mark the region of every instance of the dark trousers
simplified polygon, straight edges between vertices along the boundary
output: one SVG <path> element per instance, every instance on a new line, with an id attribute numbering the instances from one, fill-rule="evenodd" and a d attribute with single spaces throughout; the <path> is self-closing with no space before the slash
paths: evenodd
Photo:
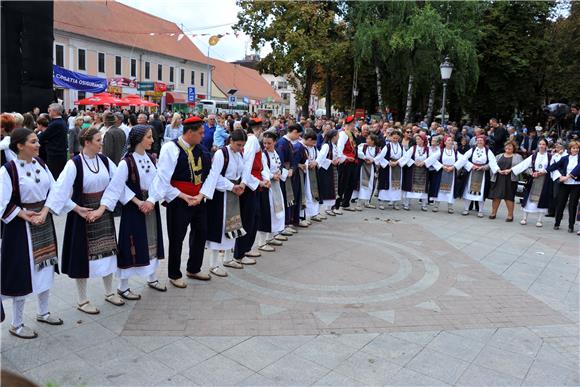
<path id="1" fill-rule="evenodd" d="M 343 162 L 345 163 L 338 165 L 338 197 L 336 201 L 335 207 L 349 207 L 351 198 L 356 185 L 357 173 L 358 170 L 356 164 L 347 162 Z"/>
<path id="2" fill-rule="evenodd" d="M 550 200 L 547 217 L 548 216 L 555 216 L 555 213 L 556 205 L 561 183 L 559 181 L 555 181 L 553 182 L 552 191 L 552 200 Z"/>
<path id="3" fill-rule="evenodd" d="M 62 156 L 49 156 L 51 155 L 47 156 L 46 164 L 48 168 L 53 176 L 56 181 L 64 168 L 67 161 L 67 159 L 66 155 Z"/>
<path id="4" fill-rule="evenodd" d="M 237 238 L 235 242 L 234 255 L 234 259 L 242 259 L 246 253 L 250 251 L 254 243 L 260 218 L 260 207 L 259 205 L 257 191 L 253 191 L 248 187 L 240 197 L 240 211 L 243 228 L 247 232 L 244 236 Z"/>
<path id="5" fill-rule="evenodd" d="M 207 217 L 206 204 L 202 202 L 198 205 L 193 207 L 189 207 L 184 200 L 177 198 L 167 205 L 167 226 L 169 243 L 168 266 L 168 277 L 171 279 L 178 279 L 182 277 L 181 268 L 181 258 L 183 241 L 189 227 L 190 229 L 189 242 L 189 255 L 187 263 L 187 271 L 191 273 L 196 273 L 200 272 L 202 265 L 207 233 Z"/>
<path id="6" fill-rule="evenodd" d="M 300 213 L 302 206 L 302 191 L 303 185 L 301 185 L 300 180 L 302 177 L 299 170 L 296 170 L 292 178 L 292 183 L 294 194 L 294 205 L 289 208 L 289 220 L 291 224 L 296 226 L 300 221 Z"/>
<path id="7" fill-rule="evenodd" d="M 577 211 L 578 204 L 580 195 L 580 185 L 560 184 L 559 192 L 556 203 L 556 207 L 555 226 L 559 226 L 561 222 L 566 204 L 568 201 L 568 209 L 569 215 L 568 224 L 569 228 L 573 228 L 575 223 Z"/>

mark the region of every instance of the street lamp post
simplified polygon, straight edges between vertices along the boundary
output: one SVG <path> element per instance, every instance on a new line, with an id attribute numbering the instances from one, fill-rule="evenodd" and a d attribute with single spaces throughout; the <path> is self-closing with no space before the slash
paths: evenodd
<path id="1" fill-rule="evenodd" d="M 441 76 L 443 83 L 443 87 L 442 106 L 441 110 L 442 124 L 445 128 L 445 114 L 446 98 L 446 94 L 447 84 L 451 76 L 453 69 L 453 64 L 449 61 L 449 57 L 446 56 L 443 63 L 442 62 L 440 66 Z"/>

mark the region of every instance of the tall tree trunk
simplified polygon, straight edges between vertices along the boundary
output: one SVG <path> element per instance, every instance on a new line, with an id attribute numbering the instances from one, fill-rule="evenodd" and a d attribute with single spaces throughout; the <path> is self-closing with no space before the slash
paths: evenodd
<path id="1" fill-rule="evenodd" d="M 331 117 L 331 108 L 332 104 L 331 101 L 332 81 L 331 77 L 330 70 L 327 70 L 326 77 L 326 99 L 325 103 L 326 113 L 326 117 L 329 118 Z"/>
<path id="2" fill-rule="evenodd" d="M 429 97 L 427 113 L 426 112 L 427 124 L 429 125 L 431 124 L 433 116 L 435 97 L 435 93 L 436 87 L 434 79 L 432 82 L 431 89 Z"/>
<path id="3" fill-rule="evenodd" d="M 314 67 L 311 65 L 306 68 L 303 93 L 302 109 L 301 116 L 306 118 L 309 117 L 309 113 L 310 99 L 313 85 Z"/>
<path id="4" fill-rule="evenodd" d="M 411 115 L 413 92 L 413 83 L 414 79 L 413 75 L 409 75 L 408 89 L 406 107 L 405 117 L 404 122 L 407 123 L 411 122 Z"/>
<path id="5" fill-rule="evenodd" d="M 376 79 L 377 96 L 379 109 L 381 113 L 384 111 L 384 103 L 382 93 L 382 86 L 381 75 L 380 70 L 378 64 L 378 60 L 376 54 L 374 56 Z"/>

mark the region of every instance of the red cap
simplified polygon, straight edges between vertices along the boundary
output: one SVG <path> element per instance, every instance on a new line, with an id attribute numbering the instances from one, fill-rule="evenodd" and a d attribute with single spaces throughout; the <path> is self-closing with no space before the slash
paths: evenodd
<path id="1" fill-rule="evenodd" d="M 347 116 L 345 119 L 345 123 L 348 124 L 352 123 L 355 119 L 354 116 L 350 115 L 352 116 Z"/>
<path id="2" fill-rule="evenodd" d="M 189 118 L 188 118 L 183 121 L 183 124 L 191 124 L 202 123 L 203 121 L 203 119 L 197 116 L 193 116 Z"/>

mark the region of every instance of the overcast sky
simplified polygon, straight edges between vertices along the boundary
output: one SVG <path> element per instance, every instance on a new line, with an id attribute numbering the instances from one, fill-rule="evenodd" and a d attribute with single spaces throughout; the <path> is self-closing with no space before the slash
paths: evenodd
<path id="1" fill-rule="evenodd" d="M 237 22 L 237 14 L 239 10 L 235 0 L 165 0 L 161 1 L 143 0 L 117 0 L 124 4 L 173 22 L 179 25 L 183 24 L 183 30 L 188 34 L 200 34 L 204 33 L 221 34 L 228 32 L 233 33 L 232 25 Z M 237 38 L 233 35 L 224 36 L 216 46 L 211 47 L 210 56 L 214 58 L 224 60 L 229 62 L 242 59 L 246 51 L 251 51 L 248 37 L 242 34 Z M 192 41 L 207 56 L 209 36 L 196 36 Z"/>

